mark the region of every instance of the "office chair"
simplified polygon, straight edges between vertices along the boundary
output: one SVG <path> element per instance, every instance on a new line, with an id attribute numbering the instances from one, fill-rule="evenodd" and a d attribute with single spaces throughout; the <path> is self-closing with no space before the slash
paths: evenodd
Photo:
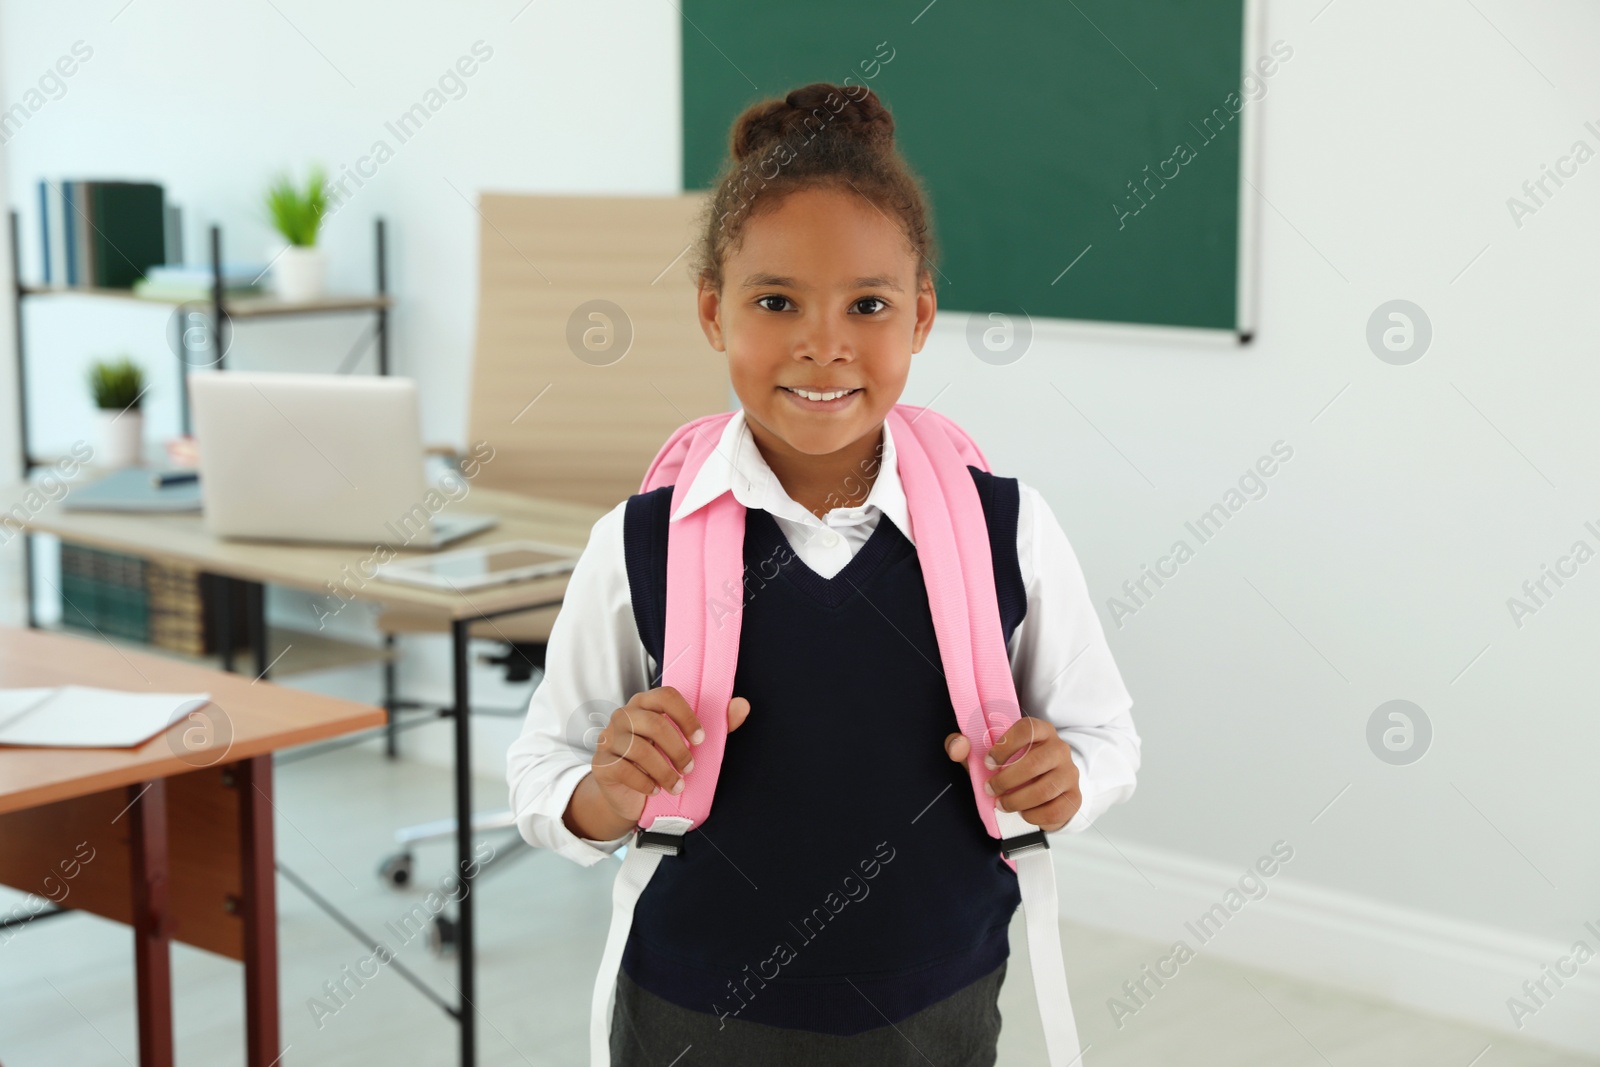
<path id="1" fill-rule="evenodd" d="M 483 194 L 479 202 L 479 289 L 469 409 L 469 443 L 492 445 L 493 458 L 480 464 L 471 483 L 531 497 L 610 507 L 636 492 L 650 462 L 669 433 L 693 418 L 730 409 L 732 396 L 725 357 L 708 346 L 696 316 L 696 293 L 685 265 L 706 196 L 696 192 L 668 197 L 577 197 Z M 471 637 L 501 642 L 502 653 L 479 659 L 504 667 L 510 681 L 530 680 L 544 665 L 545 647 L 557 607 L 472 624 Z M 397 889 L 411 883 L 414 845 L 453 834 L 453 820 L 403 828 L 394 835 L 399 850 L 381 865 L 378 874 Z M 384 611 L 376 619 L 388 647 L 406 633 L 447 633 L 448 623 L 399 611 Z M 385 752 L 397 756 L 403 713 L 422 706 L 395 698 L 393 662 L 385 667 L 385 705 L 390 712 Z M 511 811 L 496 811 L 474 819 L 475 830 L 515 828 Z M 453 948 L 454 921 L 441 914 L 433 941 L 441 952 Z M 523 854 L 525 845 L 514 832 L 512 848 L 497 851 L 490 867 Z M 473 708 L 472 714 L 524 715 L 526 709 Z"/>

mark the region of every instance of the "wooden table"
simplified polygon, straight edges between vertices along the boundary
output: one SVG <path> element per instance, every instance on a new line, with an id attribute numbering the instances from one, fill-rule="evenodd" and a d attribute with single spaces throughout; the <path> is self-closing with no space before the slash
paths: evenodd
<path id="1" fill-rule="evenodd" d="M 213 701 L 137 749 L 0 747 L 0 882 L 53 902 L 128 924 L 134 929 L 140 1066 L 170 1067 L 174 1060 L 169 943 L 175 940 L 240 960 L 244 963 L 247 1065 L 269 1067 L 280 1059 L 273 821 L 272 751 L 382 724 L 384 709 L 285 688 L 88 638 L 0 626 L 0 688 L 77 684 L 136 691 L 209 692 Z"/>
<path id="2" fill-rule="evenodd" d="M 206 532 L 200 513 L 126 513 L 64 510 L 61 506 L 76 485 L 70 482 L 65 496 L 28 513 L 22 525 L 30 532 L 53 534 L 73 542 L 194 568 L 247 581 L 263 582 L 328 594 L 327 583 L 349 582 L 350 595 L 405 611 L 451 619 L 471 620 L 529 610 L 553 599 L 558 603 L 566 584 L 565 576 L 486 588 L 464 594 L 368 578 L 363 563 L 373 557 L 372 547 L 219 539 Z M 609 509 L 473 487 L 459 502 L 448 505 L 448 512 L 491 514 L 500 518 L 497 526 L 452 543 L 446 550 L 529 539 L 580 549 L 586 545 L 591 525 Z M 0 485 L 0 501 L 21 502 L 34 487 L 24 482 Z M 434 551 L 395 549 L 398 558 L 432 555 Z M 19 521 L 15 509 L 0 516 L 7 527 Z M 306 628 L 314 628 L 317 619 L 307 616 Z"/>
<path id="3" fill-rule="evenodd" d="M 460 592 L 434 590 L 371 578 L 373 547 L 223 540 L 206 533 L 200 513 L 163 514 L 68 511 L 59 505 L 72 494 L 48 502 L 27 482 L 0 486 L 0 501 L 23 501 L 22 506 L 0 515 L 8 533 L 18 522 L 27 533 L 49 533 L 71 542 L 199 569 L 239 585 L 252 617 L 256 677 L 265 677 L 270 666 L 264 608 L 263 582 L 329 595 L 332 582 L 350 599 L 367 601 L 408 617 L 438 619 L 451 632 L 453 685 L 454 769 L 457 866 L 465 885 L 457 907 L 458 1007 L 452 1016 L 460 1027 L 460 1064 L 465 1067 L 476 1064 L 476 999 L 472 835 L 468 647 L 473 623 L 560 605 L 568 580 L 562 576 Z M 496 526 L 451 544 L 450 549 L 526 539 L 583 549 L 593 524 L 609 509 L 596 506 L 534 498 L 475 486 L 448 507 L 454 511 L 495 514 L 500 520 Z M 384 676 L 384 702 L 393 739 L 397 700 L 392 666 Z M 31 540 L 24 543 L 29 626 L 35 626 Z M 223 645 L 223 668 L 232 670 L 232 649 Z M 225 613 L 233 597 L 222 597 L 224 633 L 231 632 Z M 423 555 L 422 551 L 401 549 L 397 557 Z M 307 617 L 308 630 L 319 620 Z"/>

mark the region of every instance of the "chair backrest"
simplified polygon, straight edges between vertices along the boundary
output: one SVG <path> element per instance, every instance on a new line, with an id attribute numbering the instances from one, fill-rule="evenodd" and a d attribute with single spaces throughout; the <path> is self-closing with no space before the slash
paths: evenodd
<path id="1" fill-rule="evenodd" d="M 524 494 L 603 506 L 613 505 L 634 493 L 663 440 L 686 421 L 734 407 L 725 355 L 710 347 L 698 323 L 694 291 L 686 263 L 705 194 L 658 197 L 576 197 L 489 193 L 480 195 L 479 294 L 469 419 L 470 441 L 489 441 L 496 457 L 481 468 L 475 483 Z"/>

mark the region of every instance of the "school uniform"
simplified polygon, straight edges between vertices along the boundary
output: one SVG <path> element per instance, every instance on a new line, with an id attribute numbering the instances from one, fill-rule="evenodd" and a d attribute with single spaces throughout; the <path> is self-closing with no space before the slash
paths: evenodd
<path id="1" fill-rule="evenodd" d="M 947 689 L 889 426 L 875 480 L 864 503 L 817 517 L 789 497 L 760 454 L 741 411 L 735 413 L 677 510 L 670 510 L 671 486 L 631 497 L 595 523 L 549 641 L 546 671 L 507 759 L 512 807 L 525 840 L 589 866 L 627 842 L 579 839 L 561 821 L 572 791 L 589 769 L 595 737 L 614 709 L 661 682 L 667 525 L 729 491 L 746 509 L 744 588 L 709 592 L 710 611 L 742 610 L 734 695 L 750 699 L 750 716 L 728 739 L 711 813 L 645 886 L 622 959 L 611 1038 L 613 1063 L 776 1064 L 921 1063 L 931 1041 L 941 1063 L 992 1065 L 1010 917 L 1020 902 L 1017 883 L 975 811 L 966 769 L 944 754 L 943 739 L 958 729 Z M 1073 551 L 1043 497 L 1018 481 L 970 468 L 988 524 L 1002 629 L 1022 711 L 1051 723 L 1071 745 L 1084 803 L 1064 830 L 1076 833 L 1133 791 L 1140 753 L 1128 694 L 1112 659 Z"/>

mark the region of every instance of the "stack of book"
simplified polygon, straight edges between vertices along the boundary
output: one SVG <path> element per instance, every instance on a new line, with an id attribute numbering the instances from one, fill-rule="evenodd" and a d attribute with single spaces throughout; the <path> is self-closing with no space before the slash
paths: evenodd
<path id="1" fill-rule="evenodd" d="M 43 275 L 47 284 L 128 290 L 150 267 L 168 262 L 170 249 L 178 259 L 175 208 L 170 212 L 161 186 L 153 183 L 116 181 L 40 180 L 39 193 Z"/>
<path id="2" fill-rule="evenodd" d="M 153 645 L 197 656 L 209 655 L 213 650 L 215 634 L 207 628 L 212 621 L 210 607 L 214 578 L 193 569 L 148 561 L 146 570 L 149 640 Z M 244 645 L 243 635 L 236 633 L 236 646 Z"/>
<path id="3" fill-rule="evenodd" d="M 201 571 L 63 541 L 60 556 L 60 590 L 62 597 L 62 626 L 101 636 L 114 636 L 196 656 L 210 655 L 218 648 L 221 634 L 214 609 L 217 578 Z M 232 612 L 233 646 L 248 648 L 250 621 L 244 611 Z"/>
<path id="4" fill-rule="evenodd" d="M 144 642 L 149 638 L 145 561 L 139 557 L 63 542 L 60 553 L 62 610 L 62 624 L 67 627 Z"/>
<path id="5" fill-rule="evenodd" d="M 151 267 L 144 278 L 133 285 L 134 294 L 145 298 L 179 302 L 210 300 L 213 295 L 213 273 L 209 266 L 164 265 Z M 265 295 L 267 291 L 267 265 L 263 263 L 224 264 L 222 274 L 225 299 Z"/>

